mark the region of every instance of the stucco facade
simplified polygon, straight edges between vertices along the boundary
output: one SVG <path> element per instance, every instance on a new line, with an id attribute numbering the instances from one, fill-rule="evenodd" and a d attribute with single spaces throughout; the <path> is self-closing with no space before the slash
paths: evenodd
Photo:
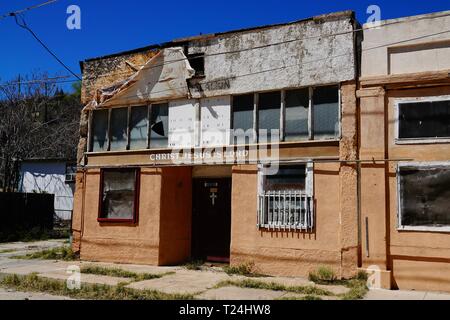
<path id="1" fill-rule="evenodd" d="M 227 225 L 227 249 L 203 256 L 236 265 L 252 261 L 258 271 L 272 275 L 304 276 L 321 265 L 331 266 L 340 278 L 352 278 L 360 268 L 369 271 L 382 287 L 450 291 L 448 232 L 398 230 L 398 165 L 406 161 L 447 162 L 450 155 L 449 143 L 399 144 L 396 139 L 396 107 L 398 99 L 450 95 L 450 83 L 446 66 L 449 39 L 442 36 L 425 36 L 437 32 L 448 20 L 448 16 L 431 15 L 384 22 L 376 29 L 365 26 L 362 34 L 352 12 L 342 12 L 290 23 L 175 40 L 169 43 L 82 62 L 84 108 L 81 124 L 73 224 L 74 250 L 80 252 L 82 259 L 162 265 L 180 264 L 190 259 L 224 235 L 220 230 Z M 134 188 L 134 214 L 127 222 L 102 217 L 112 184 L 103 181 L 107 170 L 137 172 Z M 133 150 L 130 146 L 133 112 L 137 106 L 147 106 L 150 119 L 154 109 L 168 108 L 167 113 L 156 115 L 167 119 L 168 135 L 165 147 L 153 148 L 151 142 L 152 123 L 148 124 L 147 148 Z M 256 131 L 269 123 L 280 132 L 280 141 L 267 143 L 251 136 L 250 142 L 242 146 L 232 144 L 229 137 L 221 136 L 217 145 L 204 138 L 211 127 L 222 131 L 234 128 L 236 117 L 245 115 L 248 126 Z M 264 167 L 273 163 L 297 172 L 301 193 L 277 189 L 271 194 Z M 290 94 L 308 101 L 289 111 L 298 126 L 306 126 L 306 131 L 290 140 L 287 112 Z M 95 113 L 106 111 L 106 140 L 99 140 L 95 133 Z M 127 120 L 119 137 L 111 134 L 115 110 L 122 111 Z M 167 67 L 169 52 L 176 52 L 187 62 L 178 73 Z M 434 52 L 438 58 L 433 66 L 416 62 Z M 252 101 L 245 106 L 245 113 L 236 113 L 243 95 Z M 271 95 L 279 105 L 279 110 L 260 102 Z M 111 150 L 111 145 L 123 136 L 124 150 Z M 318 95 L 324 87 L 334 91 L 336 98 Z M 321 125 L 332 126 L 325 135 L 316 134 Z M 175 137 L 194 137 L 183 145 L 171 138 Z M 184 87 L 170 87 L 170 81 L 186 82 Z M 169 86 L 161 100 L 161 91 L 154 88 Z M 211 242 L 197 235 L 203 230 Z M 219 162 L 207 162 L 208 157 L 218 157 Z M 180 156 L 190 160 L 182 163 L 175 162 Z M 219 212 L 229 214 L 229 221 L 220 216 Z M 239 162 L 239 146 L 244 152 Z M 299 201 L 292 207 L 291 197 Z M 420 48 L 420 55 L 410 48 Z M 181 135 L 177 130 L 185 126 Z"/>
<path id="2" fill-rule="evenodd" d="M 449 79 L 450 59 L 447 53 L 450 47 L 450 38 L 448 33 L 442 33 L 443 27 L 450 24 L 449 11 L 428 15 L 383 21 L 379 28 L 365 30 L 362 48 L 362 71 L 358 95 L 360 99 L 361 129 L 360 158 L 390 159 L 395 161 L 366 164 L 361 166 L 361 195 L 362 267 L 372 269 L 380 268 L 383 275 L 383 286 L 390 288 L 450 291 L 450 240 L 448 232 L 442 232 L 437 228 L 425 230 L 404 230 L 399 227 L 399 203 L 398 166 L 411 162 L 428 165 L 450 161 L 450 145 L 445 141 L 411 141 L 403 143 L 397 139 L 399 116 L 396 110 L 398 102 L 414 99 L 427 100 L 437 96 L 445 96 L 450 94 Z M 371 49 L 383 43 L 388 45 L 375 49 Z"/>

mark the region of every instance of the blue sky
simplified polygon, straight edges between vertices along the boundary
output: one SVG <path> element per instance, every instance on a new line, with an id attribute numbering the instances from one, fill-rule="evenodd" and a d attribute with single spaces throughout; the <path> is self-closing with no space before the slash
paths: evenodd
<path id="1" fill-rule="evenodd" d="M 79 61 L 90 58 L 163 42 L 182 37 L 276 23 L 288 22 L 321 14 L 344 10 L 354 10 L 360 23 L 366 22 L 369 15 L 366 12 L 368 5 L 378 5 L 381 9 L 381 19 L 387 19 L 446 10 L 450 10 L 450 1 L 442 0 L 333 0 L 292 0 L 288 1 L 272 0 L 247 1 L 241 0 L 212 1 L 194 0 L 151 1 L 137 0 L 118 1 L 96 0 L 60 0 L 53 4 L 27 12 L 25 16 L 26 22 L 47 45 L 76 73 L 80 72 Z M 27 32 L 16 25 L 12 17 L 0 20 L 0 40 L 2 44 L 0 52 L 0 83 L 36 70 L 47 71 L 52 75 L 64 75 L 68 74 Z M 46 1 L 44 0 L 20 0 L 10 1 L 2 0 L 0 4 L 0 15 Z M 75 4 L 81 8 L 81 30 L 70 30 L 66 28 L 67 6 Z"/>

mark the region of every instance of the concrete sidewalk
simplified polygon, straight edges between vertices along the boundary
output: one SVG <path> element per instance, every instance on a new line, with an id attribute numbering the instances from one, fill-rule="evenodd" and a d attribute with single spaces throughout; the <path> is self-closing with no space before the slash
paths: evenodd
<path id="1" fill-rule="evenodd" d="M 138 281 L 128 278 L 89 274 L 81 273 L 81 282 L 88 284 L 101 284 L 113 286 L 126 282 L 128 288 L 140 290 L 154 290 L 169 294 L 191 294 L 195 299 L 232 300 L 262 300 L 285 299 L 303 299 L 305 295 L 286 291 L 249 288 L 245 288 L 229 285 L 217 287 L 220 282 L 227 281 L 241 281 L 247 279 L 268 283 L 274 283 L 288 287 L 293 286 L 306 286 L 318 289 L 323 289 L 331 292 L 331 296 L 317 296 L 323 300 L 336 299 L 349 291 L 348 287 L 337 285 L 318 285 L 303 278 L 291 277 L 248 277 L 226 274 L 220 267 L 208 267 L 203 270 L 188 270 L 184 267 L 162 267 L 139 265 L 90 262 L 41 260 L 18 260 L 11 257 L 49 248 L 53 248 L 64 245 L 64 241 L 58 240 L 31 243 L 20 243 L 0 244 L 0 276 L 9 274 L 26 275 L 36 273 L 39 277 L 51 279 L 66 280 L 73 272 L 68 272 L 69 268 L 87 266 L 98 266 L 110 268 L 118 268 L 138 273 L 148 273 L 156 275 L 162 275 L 162 277 L 143 281 Z M 366 300 L 422 300 L 427 299 L 450 300 L 450 294 L 442 294 L 427 292 L 379 290 L 372 290 L 365 296 Z M 13 290 L 3 289 L 0 292 L 0 300 L 9 298 L 26 299 L 68 299 L 66 298 L 34 293 L 20 293 Z"/>

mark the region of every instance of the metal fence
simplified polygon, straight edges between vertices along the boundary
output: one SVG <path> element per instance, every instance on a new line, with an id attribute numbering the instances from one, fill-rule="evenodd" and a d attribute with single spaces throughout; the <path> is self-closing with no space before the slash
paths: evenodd
<path id="1" fill-rule="evenodd" d="M 258 227 L 270 229 L 297 230 L 312 231 L 314 224 L 314 209 L 313 196 L 306 195 L 304 191 L 291 190 L 287 191 L 267 191 L 258 195 Z"/>

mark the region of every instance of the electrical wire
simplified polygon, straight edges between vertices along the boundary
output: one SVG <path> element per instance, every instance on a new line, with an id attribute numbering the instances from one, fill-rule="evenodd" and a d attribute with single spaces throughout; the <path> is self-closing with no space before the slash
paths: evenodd
<path id="1" fill-rule="evenodd" d="M 13 16 L 15 19 L 16 24 L 22 28 L 28 31 L 48 53 L 54 57 L 64 68 L 76 78 L 81 81 L 81 78 L 70 69 L 62 60 L 58 58 L 54 52 L 42 41 L 30 27 L 28 27 L 24 18 L 20 13 L 18 14 L 14 13 Z M 20 18 L 21 21 L 19 21 L 19 16 Z"/>
<path id="2" fill-rule="evenodd" d="M 12 12 L 4 14 L 1 17 L 0 15 L 0 20 L 4 19 L 5 18 L 26 12 L 37 8 L 43 7 L 43 6 L 57 2 L 59 0 L 51 0 L 46 2 L 32 6 L 19 10 Z"/>
<path id="3" fill-rule="evenodd" d="M 350 33 L 354 33 L 371 29 L 384 27 L 397 24 L 422 20 L 433 18 L 450 16 L 450 13 L 446 13 L 438 16 L 429 17 L 425 16 L 420 16 L 415 19 L 401 20 L 396 20 L 373 27 L 364 27 L 342 32 L 308 37 L 296 39 L 292 39 L 253 47 L 236 50 L 222 52 L 218 52 L 195 57 L 178 59 L 150 66 L 146 66 L 146 64 L 142 64 L 134 65 L 144 67 L 139 70 L 157 68 L 169 64 L 187 60 L 197 59 L 214 56 L 230 54 L 270 47 L 297 41 L 303 41 L 318 38 L 323 38 L 342 35 Z M 361 50 L 362 51 L 366 51 L 388 46 L 425 38 L 450 32 L 450 30 L 446 30 L 441 32 L 421 36 L 414 38 L 381 45 Z M 83 78 L 86 80 L 96 79 L 102 77 L 107 77 L 124 74 L 130 75 L 130 72 L 118 72 L 110 74 L 87 77 Z M 72 80 L 64 81 L 61 83 L 70 82 L 76 82 L 81 80 L 79 76 L 71 72 L 78 80 Z M 3 84 L 6 85 L 13 85 L 14 83 Z M 47 79 L 42 79 L 44 83 Z M 26 84 L 26 82 L 21 82 L 21 84 Z M 332 56 L 329 59 L 336 58 Z M 224 77 L 220 80 L 226 80 Z M 218 82 L 216 80 L 211 82 Z"/>

